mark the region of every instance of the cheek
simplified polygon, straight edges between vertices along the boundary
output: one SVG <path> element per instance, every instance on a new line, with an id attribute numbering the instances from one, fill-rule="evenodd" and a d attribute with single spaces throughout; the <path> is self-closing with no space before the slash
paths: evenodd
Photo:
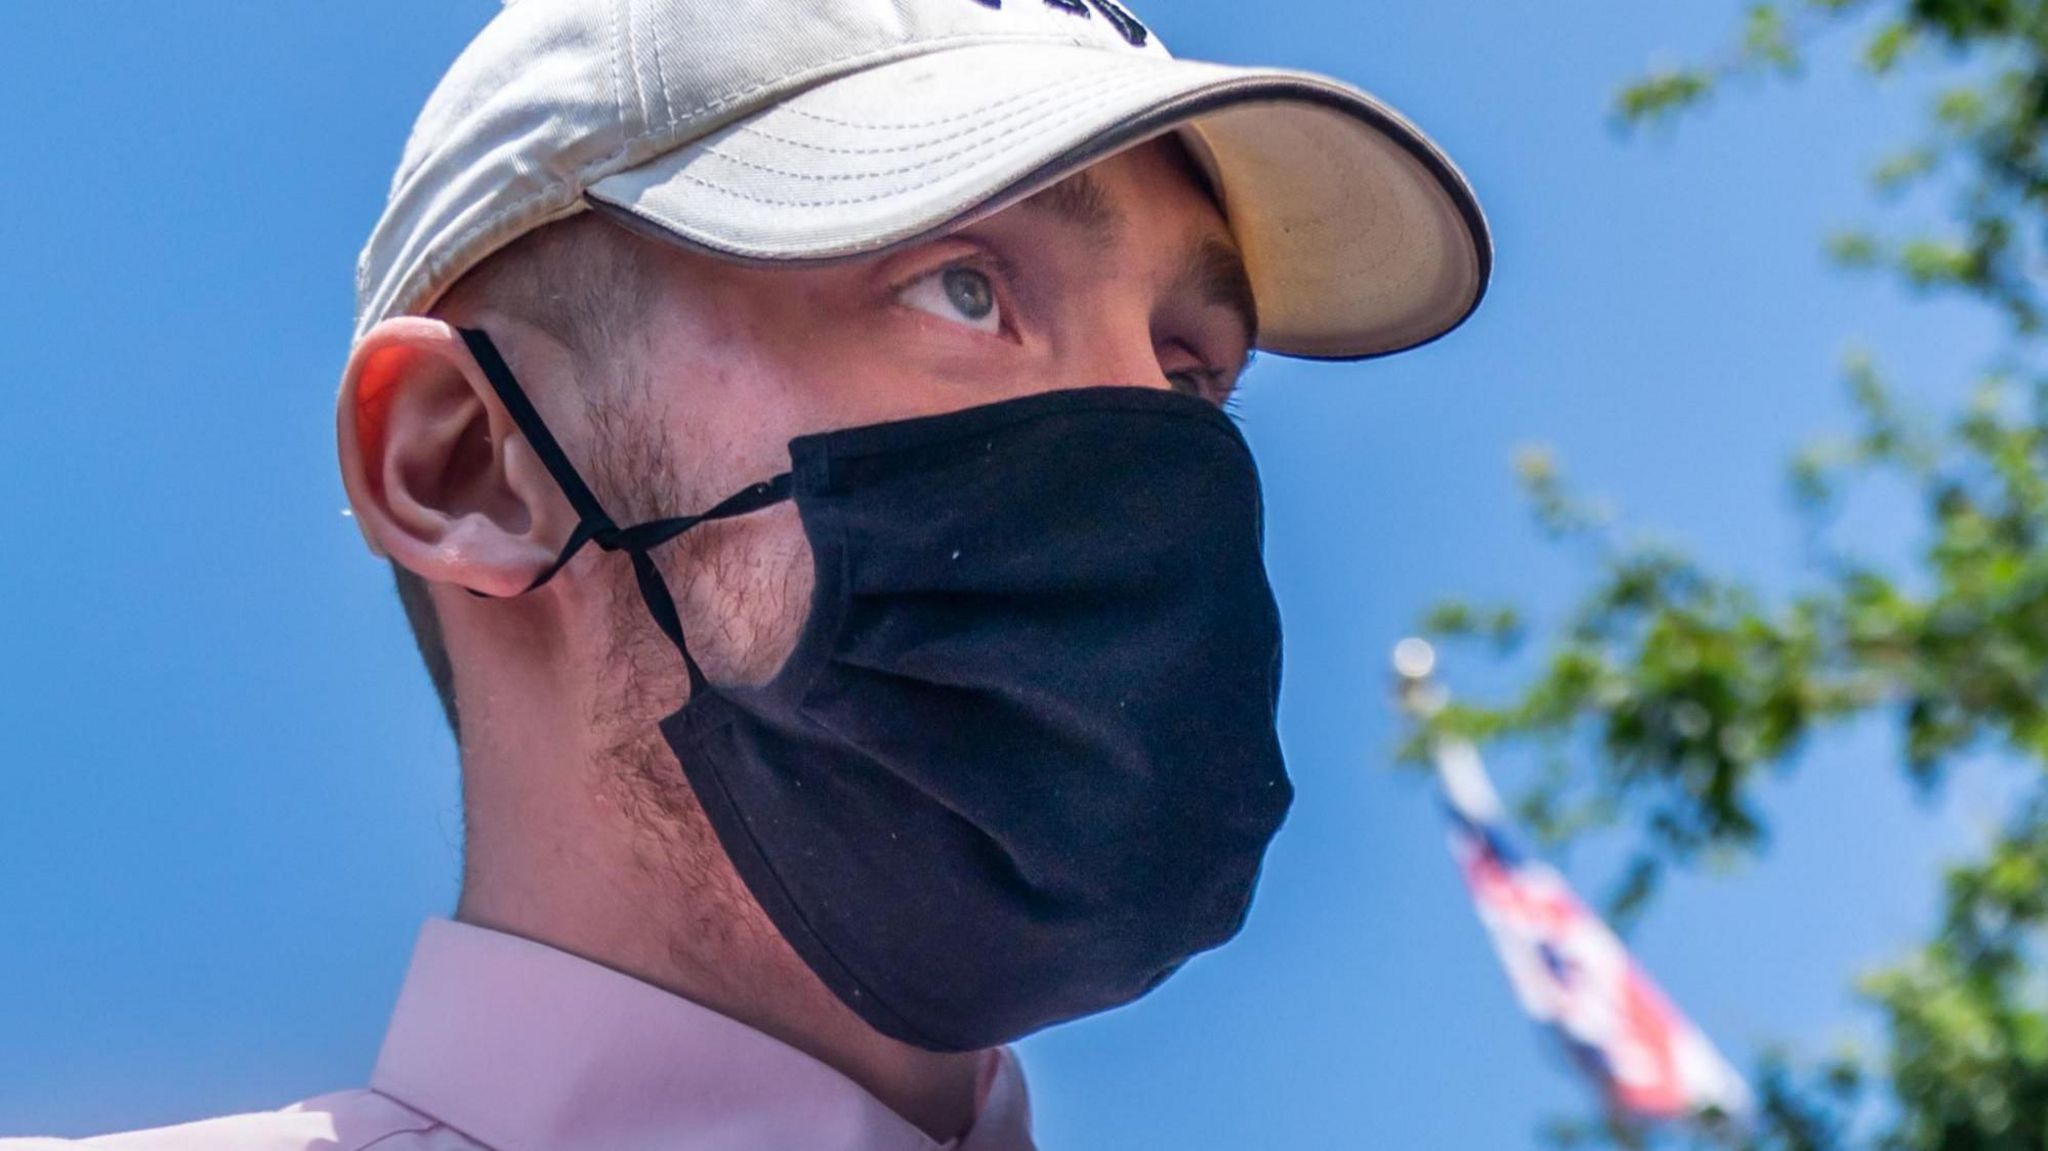
<path id="1" fill-rule="evenodd" d="M 791 506 L 777 539 L 781 545 L 771 548 L 759 585 L 764 622 L 747 675 L 749 682 L 766 682 L 786 664 L 809 621 L 815 581 L 814 553 Z"/>
<path id="2" fill-rule="evenodd" d="M 704 510 L 749 485 L 768 479 L 789 469 L 788 441 L 807 429 L 808 411 L 813 405 L 798 372 L 765 351 L 730 344 L 720 349 L 704 348 L 687 361 L 677 360 L 652 386 L 665 397 L 659 406 L 661 422 L 675 453 L 683 503 L 667 514 L 682 514 Z"/>
<path id="3" fill-rule="evenodd" d="M 758 684 L 769 682 L 788 660 L 808 620 L 814 579 L 813 555 L 793 505 L 785 504 L 740 521 L 708 526 L 727 529 L 700 542 L 700 577 L 691 582 L 692 618 L 686 619 L 692 649 L 715 682 Z"/>
<path id="4" fill-rule="evenodd" d="M 1023 370 L 1024 353 L 1011 341 L 978 333 L 899 304 L 893 295 L 835 284 L 788 292 L 776 310 L 775 323 L 755 326 L 757 364 L 778 382 L 773 402 L 780 404 L 786 436 L 891 421 L 959 409 L 1035 390 L 1032 382 L 1040 373 Z"/>

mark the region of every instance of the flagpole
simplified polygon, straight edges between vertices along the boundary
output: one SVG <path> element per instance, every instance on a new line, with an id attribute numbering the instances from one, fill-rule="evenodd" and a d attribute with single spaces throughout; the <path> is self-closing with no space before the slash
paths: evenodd
<path id="1" fill-rule="evenodd" d="M 1498 820 L 1505 812 L 1473 742 L 1458 736 L 1431 735 L 1428 742 L 1432 762 L 1441 787 L 1459 810 Z M 1449 705 L 1449 691 L 1435 679 L 1436 652 L 1426 640 L 1410 637 L 1395 646 L 1392 660 L 1398 679 L 1397 696 L 1405 713 L 1418 722 L 1427 722 Z"/>
<path id="2" fill-rule="evenodd" d="M 1447 692 L 1432 679 L 1436 664 L 1436 654 L 1432 645 L 1418 637 L 1408 637 L 1395 644 L 1392 659 L 1397 678 L 1397 697 L 1404 712 L 1417 719 L 1427 719 L 1440 712 L 1448 701 Z"/>

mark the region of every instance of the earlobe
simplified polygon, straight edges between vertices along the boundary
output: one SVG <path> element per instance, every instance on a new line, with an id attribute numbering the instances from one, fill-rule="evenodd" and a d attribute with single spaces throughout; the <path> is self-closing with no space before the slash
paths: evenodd
<path id="1" fill-rule="evenodd" d="M 338 402 L 337 435 L 341 469 L 357 522 L 371 548 L 429 582 L 453 584 L 492 596 L 516 595 L 553 559 L 553 545 L 568 529 L 561 499 L 518 460 L 524 447 L 456 330 L 437 319 L 404 317 L 382 322 L 362 339 L 351 357 Z"/>

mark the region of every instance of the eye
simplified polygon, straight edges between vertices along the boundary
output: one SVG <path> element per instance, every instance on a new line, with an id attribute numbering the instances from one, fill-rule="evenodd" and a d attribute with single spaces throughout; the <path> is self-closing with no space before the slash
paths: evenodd
<path id="1" fill-rule="evenodd" d="M 1203 368 L 1172 371 L 1165 375 L 1175 391 L 1190 396 L 1219 402 L 1227 390 L 1222 380 L 1222 373 Z"/>
<path id="2" fill-rule="evenodd" d="M 898 300 L 907 306 L 988 334 L 999 334 L 1002 330 L 1002 315 L 993 280 L 988 274 L 971 267 L 955 265 L 929 273 L 898 290 Z"/>
<path id="3" fill-rule="evenodd" d="M 1198 352 L 1188 341 L 1175 340 L 1159 348 L 1158 354 L 1162 374 L 1176 392 L 1204 400 L 1221 407 L 1228 407 L 1244 368 L 1233 371 L 1212 366 L 1212 361 Z"/>

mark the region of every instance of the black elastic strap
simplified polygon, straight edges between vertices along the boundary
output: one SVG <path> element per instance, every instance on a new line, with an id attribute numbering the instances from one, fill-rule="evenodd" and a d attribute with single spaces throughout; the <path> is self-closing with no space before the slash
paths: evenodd
<path id="1" fill-rule="evenodd" d="M 513 376 L 508 366 L 488 335 L 479 330 L 457 329 L 514 422 L 525 436 L 584 524 L 590 527 L 589 539 L 606 529 L 616 530 L 614 523 L 576 471 Z"/>
<path id="2" fill-rule="evenodd" d="M 667 542 L 701 523 L 736 517 L 761 510 L 788 498 L 791 490 L 792 476 L 785 472 L 769 480 L 751 485 L 704 512 L 696 515 L 653 521 L 619 530 L 614 547 L 606 550 L 643 550 Z"/>
<path id="3" fill-rule="evenodd" d="M 629 554 L 644 602 L 660 628 L 676 647 L 682 656 L 690 682 L 691 698 L 695 699 L 707 685 L 707 680 L 688 649 L 679 615 L 667 587 L 650 555 L 643 550 L 634 550 Z"/>
<path id="4" fill-rule="evenodd" d="M 790 498 L 793 480 L 788 472 L 741 490 L 705 512 L 619 528 L 586 485 L 521 388 L 490 337 L 478 329 L 457 329 L 509 414 L 579 516 L 579 522 L 555 560 L 519 594 L 535 590 L 556 576 L 586 544 L 595 542 L 603 551 L 629 553 L 642 597 L 657 624 L 678 649 L 688 671 L 693 696 L 709 684 L 687 647 L 681 622 L 672 597 L 648 551 L 703 523 L 750 514 Z M 491 598 L 473 590 L 472 595 Z"/>

